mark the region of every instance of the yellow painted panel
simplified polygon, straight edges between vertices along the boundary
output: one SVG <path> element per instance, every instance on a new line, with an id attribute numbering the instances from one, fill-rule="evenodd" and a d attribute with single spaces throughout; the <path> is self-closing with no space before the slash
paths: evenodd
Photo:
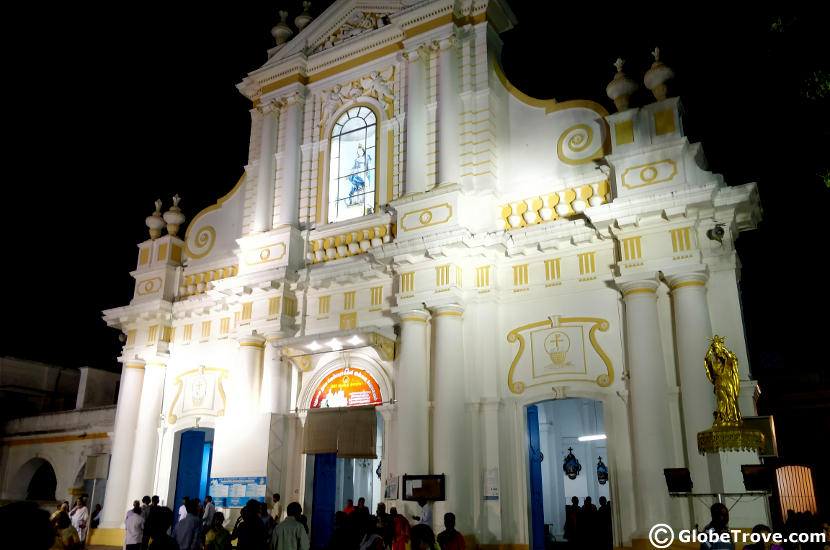
<path id="1" fill-rule="evenodd" d="M 658 136 L 675 132 L 674 109 L 667 109 L 660 111 L 654 113 L 655 132 Z"/>
<path id="2" fill-rule="evenodd" d="M 618 146 L 634 142 L 633 125 L 633 121 L 629 119 L 623 121 L 615 122 L 615 133 L 616 137 L 615 144 Z"/>

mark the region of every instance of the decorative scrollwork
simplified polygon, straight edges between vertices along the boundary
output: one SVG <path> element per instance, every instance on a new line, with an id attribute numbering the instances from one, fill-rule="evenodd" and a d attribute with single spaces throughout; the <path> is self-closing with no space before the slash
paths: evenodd
<path id="1" fill-rule="evenodd" d="M 212 249 L 216 240 L 216 234 L 215 229 L 211 226 L 204 226 L 200 228 L 187 245 L 186 251 L 189 258 L 196 259 L 201 258 L 207 255 Z"/>
<path id="2" fill-rule="evenodd" d="M 563 163 L 571 165 L 578 165 L 588 163 L 602 155 L 602 141 L 592 128 L 585 124 L 578 124 L 565 130 L 561 135 L 558 141 L 557 148 L 558 157 Z"/>

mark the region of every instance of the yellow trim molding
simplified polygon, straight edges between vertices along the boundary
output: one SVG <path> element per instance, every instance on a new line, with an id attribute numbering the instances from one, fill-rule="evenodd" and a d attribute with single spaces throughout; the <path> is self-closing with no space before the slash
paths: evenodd
<path id="1" fill-rule="evenodd" d="M 673 291 L 677 289 L 682 287 L 693 286 L 700 286 L 705 287 L 705 283 L 704 283 L 700 281 L 689 281 L 685 282 L 679 283 L 671 287 L 672 292 Z"/>
<path id="2" fill-rule="evenodd" d="M 624 292 L 623 296 L 627 296 L 631 294 L 638 293 L 650 293 L 654 294 L 656 293 L 655 289 L 645 288 L 641 288 L 639 289 L 635 289 Z"/>
<path id="3" fill-rule="evenodd" d="M 53 436 L 24 439 L 8 439 L 0 440 L 0 446 L 18 446 L 38 444 L 49 443 L 60 443 L 65 442 L 107 438 L 109 436 L 105 433 L 84 433 L 80 434 L 59 436 Z"/>

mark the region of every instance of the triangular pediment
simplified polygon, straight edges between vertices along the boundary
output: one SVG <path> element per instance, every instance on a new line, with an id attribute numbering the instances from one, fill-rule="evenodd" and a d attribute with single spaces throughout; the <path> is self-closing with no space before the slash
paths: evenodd
<path id="1" fill-rule="evenodd" d="M 270 51 L 271 56 L 263 67 L 267 67 L 299 53 L 309 56 L 336 48 L 351 40 L 390 25 L 389 16 L 399 12 L 416 2 L 401 0 L 338 0 L 328 8 L 297 35 L 285 44 Z"/>

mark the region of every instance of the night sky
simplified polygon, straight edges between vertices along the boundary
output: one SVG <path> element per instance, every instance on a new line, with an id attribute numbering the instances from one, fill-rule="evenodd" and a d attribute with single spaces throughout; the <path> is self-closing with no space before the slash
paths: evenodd
<path id="1" fill-rule="evenodd" d="M 74 367 L 85 365 L 118 371 L 119 334 L 101 321 L 101 310 L 128 304 L 132 295 L 138 243 L 148 238 L 144 220 L 160 197 L 166 210 L 177 192 L 188 221 L 234 186 L 247 161 L 251 104 L 234 87 L 244 76 L 264 63 L 279 9 L 288 9 L 291 21 L 300 11 L 300 2 L 238 4 L 219 8 L 189 1 L 178 7 L 146 5 L 94 8 L 72 3 L 20 14 L 7 21 L 16 38 L 6 45 L 4 123 L 7 138 L 2 212 L 4 324 L 0 341 L 0 354 Z M 632 107 L 653 101 L 641 81 L 656 46 L 677 77 L 669 83 L 669 95 L 680 96 L 686 112 L 684 128 L 691 142 L 701 141 L 712 171 L 723 174 L 728 185 L 758 182 L 764 217 L 759 229 L 741 234 L 737 247 L 743 267 L 741 287 L 753 373 L 760 379 L 780 373 L 810 373 L 828 390 L 820 344 L 826 337 L 822 322 L 828 303 L 824 272 L 824 234 L 830 191 L 818 175 L 829 171 L 828 98 L 813 99 L 817 88 L 807 80 L 827 64 L 826 30 L 817 12 L 793 14 L 752 10 L 733 15 L 723 12 L 655 13 L 656 5 L 641 5 L 649 14 L 594 9 L 568 12 L 536 2 L 513 2 L 519 25 L 504 35 L 504 69 L 509 79 L 525 93 L 539 98 L 592 99 L 615 111 L 604 90 L 616 71 L 611 65 L 618 56 L 627 60 L 625 72 L 642 85 L 632 99 Z M 317 16 L 327 3 L 315 2 L 312 12 Z"/>

